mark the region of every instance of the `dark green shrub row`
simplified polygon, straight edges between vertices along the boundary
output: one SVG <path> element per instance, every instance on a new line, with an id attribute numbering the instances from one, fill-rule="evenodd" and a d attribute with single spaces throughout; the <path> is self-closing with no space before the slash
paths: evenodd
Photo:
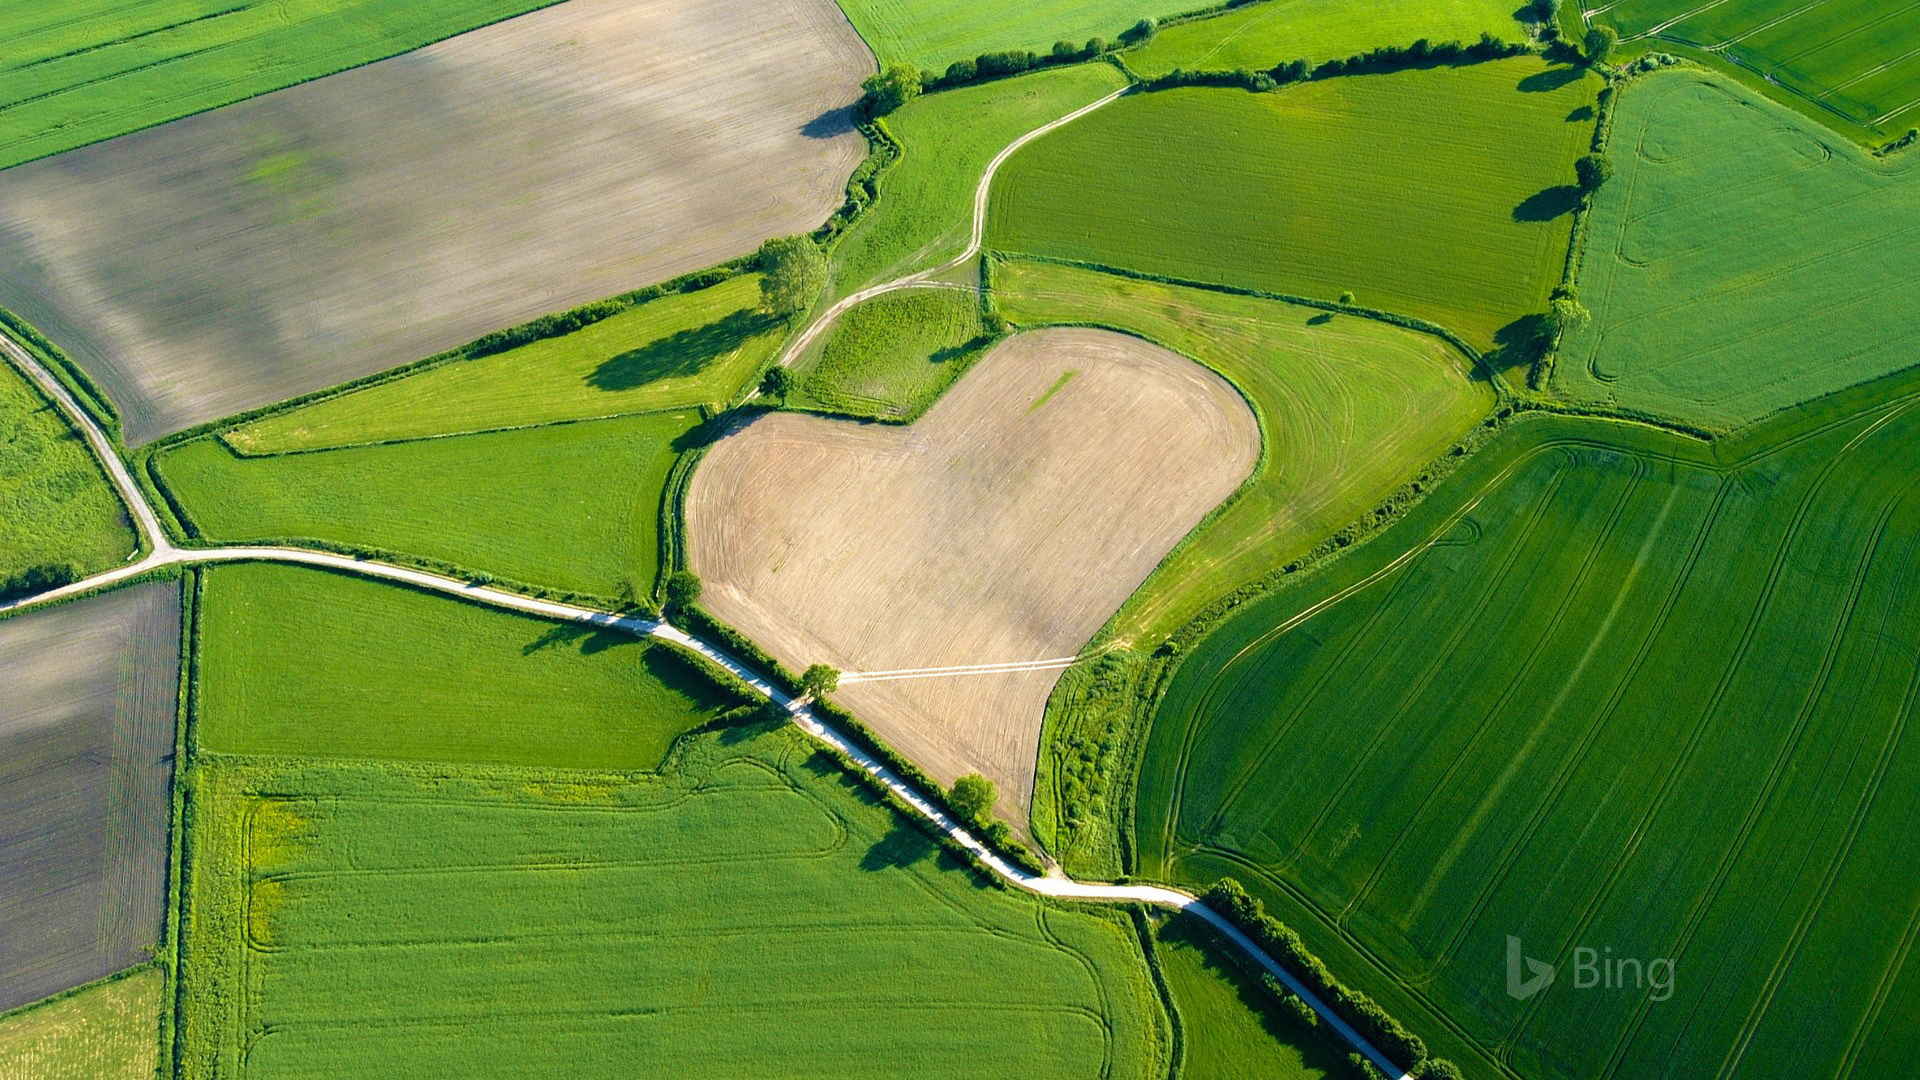
<path id="1" fill-rule="evenodd" d="M 1039 68 L 1080 62 L 1093 59 L 1109 51 L 1104 39 L 1095 37 L 1078 46 L 1063 41 L 1057 43 L 1050 52 L 1043 54 L 1025 50 L 1014 50 L 983 53 L 973 58 L 954 61 L 942 72 L 927 70 L 920 73 L 921 87 L 927 91 L 936 91 L 1001 79 Z"/>
<path id="2" fill-rule="evenodd" d="M 48 563 L 28 567 L 0 581 L 0 605 L 34 596 L 72 583 L 80 579 L 78 568 L 70 563 Z"/>
<path id="3" fill-rule="evenodd" d="M 1534 50 L 1528 44 L 1503 42 L 1484 32 L 1476 42 L 1469 44 L 1453 41 L 1434 43 L 1422 38 L 1407 46 L 1384 46 L 1343 59 L 1330 59 L 1313 68 L 1312 77 L 1316 79 L 1345 75 L 1382 73 L 1417 68 L 1473 63 L 1527 54 Z"/>
<path id="4" fill-rule="evenodd" d="M 900 157 L 901 147 L 879 118 L 866 117 L 856 125 L 868 142 L 869 152 L 848 179 L 844 202 L 821 226 L 813 231 L 812 238 L 823 247 L 828 247 L 843 234 L 878 197 L 880 176 Z"/>
<path id="5" fill-rule="evenodd" d="M 1884 157 L 1908 148 L 1920 141 L 1920 128 L 1910 128 L 1905 134 L 1884 144 L 1873 151 L 1876 156 Z"/>
<path id="6" fill-rule="evenodd" d="M 1309 988 L 1333 1010 L 1391 1059 L 1407 1063 L 1408 1070 L 1417 1077 L 1428 1059 L 1425 1043 L 1365 994 L 1345 986 L 1305 946 L 1295 931 L 1267 914 L 1262 903 L 1231 877 L 1220 878 L 1201 898 L 1208 908 L 1230 921 Z"/>
<path id="7" fill-rule="evenodd" d="M 1003 889 L 1012 887 L 1008 882 L 982 864 L 975 853 L 944 832 L 902 799 L 887 785 L 835 747 L 821 743 L 815 743 L 815 753 L 835 763 L 858 783 L 865 787 L 893 811 L 907 819 L 943 849 L 958 860 L 984 882 Z"/>
<path id="8" fill-rule="evenodd" d="M 29 322 L 4 307 L 0 307 L 0 324 L 48 362 L 51 369 L 74 393 L 75 398 L 92 416 L 95 421 L 116 441 L 120 439 L 121 420 L 117 410 L 108 397 L 93 379 L 61 349 Z"/>

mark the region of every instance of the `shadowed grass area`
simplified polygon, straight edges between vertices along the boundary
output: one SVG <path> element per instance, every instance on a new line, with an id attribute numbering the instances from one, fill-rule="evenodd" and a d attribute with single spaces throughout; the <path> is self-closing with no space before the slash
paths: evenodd
<path id="1" fill-rule="evenodd" d="M 968 289 L 915 289 L 884 294 L 843 312 L 816 353 L 796 366 L 799 393 L 792 398 L 793 405 L 888 420 L 907 420 L 925 411 L 970 365 L 987 343 L 976 294 Z"/>
<path id="2" fill-rule="evenodd" d="M 560 337 L 541 340 L 501 353 L 440 364 L 414 374 L 260 418 L 225 433 L 222 437 L 247 454 L 277 453 L 685 407 L 724 401 L 756 374 L 784 339 L 785 323 L 760 311 L 759 277 L 749 273 L 692 293 L 673 293 Z"/>

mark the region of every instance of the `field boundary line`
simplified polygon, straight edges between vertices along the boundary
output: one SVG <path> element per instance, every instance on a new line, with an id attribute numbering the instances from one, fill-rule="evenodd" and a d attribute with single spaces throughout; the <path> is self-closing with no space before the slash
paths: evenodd
<path id="1" fill-rule="evenodd" d="M 426 571 L 319 551 L 268 546 L 183 549 L 171 544 L 144 495 L 104 431 L 51 374 L 4 333 L 0 344 L 22 370 L 54 396 L 56 403 L 82 431 L 153 547 L 151 554 L 134 564 L 0 607 L 2 614 L 79 596 L 144 573 L 172 566 L 254 561 L 308 565 L 411 586 L 497 608 L 665 641 L 702 656 L 787 712 L 797 727 L 872 779 L 947 840 L 960 847 L 994 878 L 1028 893 L 1067 901 L 1153 905 L 1194 914 L 1215 927 L 1227 940 L 1305 1002 L 1337 1036 L 1393 1080 L 1412 1080 L 1409 1071 L 1393 1062 L 1294 973 L 1280 964 L 1233 922 L 1185 891 L 1163 886 L 1080 882 L 1061 874 L 1040 875 L 1014 865 L 871 754 L 819 717 L 808 697 L 793 698 L 758 671 L 711 644 L 657 617 L 608 611 L 522 595 Z M 1131 90 L 1127 86 L 1022 138 L 1031 139 Z M 985 207 L 983 194 L 976 199 L 976 211 Z M 243 969 L 242 979 L 252 980 L 251 969 Z"/>

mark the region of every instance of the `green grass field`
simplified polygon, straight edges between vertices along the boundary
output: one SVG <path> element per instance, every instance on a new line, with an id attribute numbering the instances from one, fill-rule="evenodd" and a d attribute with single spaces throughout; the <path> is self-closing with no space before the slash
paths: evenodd
<path id="1" fill-rule="evenodd" d="M 676 736 L 730 709 L 734 700 L 678 653 L 620 632 L 601 632 L 464 603 L 398 586 L 316 569 L 268 564 L 239 564 L 206 570 L 197 712 L 199 741 L 207 750 L 236 753 L 476 762 L 575 768 L 652 769 Z"/>
<path id="2" fill-rule="evenodd" d="M 401 5 L 372 0 L 281 0 L 270 4 L 208 0 L 64 0 L 53 4 L 18 3 L 0 8 L 0 39 L 8 43 L 6 62 L 0 70 L 0 169 L 143 128 L 403 52 L 543 5 L 542 0 L 423 0 Z"/>
<path id="3" fill-rule="evenodd" d="M 1217 89 L 1170 90 L 1119 101 L 1026 146 L 1004 165 L 994 187 L 987 240 L 997 249 L 1096 262 L 1195 280 L 1241 285 L 1327 300 L 1352 290 L 1360 305 L 1430 320 L 1486 350 L 1518 319 L 1543 310 L 1565 260 L 1574 197 L 1572 162 L 1589 144 L 1597 79 L 1567 68 L 1548 69 L 1536 58 L 1519 58 L 1467 66 L 1315 81 L 1268 95 Z"/>
<path id="4" fill-rule="evenodd" d="M 1881 162 L 1721 77 L 1676 71 L 1640 79 L 1620 100 L 1609 150 L 1619 173 L 1597 196 L 1580 277 L 1582 299 L 1594 311 L 1594 324 L 1566 340 L 1555 367 L 1554 388 L 1568 398 L 1667 417 L 1711 429 L 1732 428 L 1797 402 L 1912 364 L 1920 337 L 1920 312 L 1904 301 L 1920 276 L 1911 248 L 1920 223 L 1920 158 Z"/>
<path id="5" fill-rule="evenodd" d="M 0 580 L 30 567 L 50 563 L 69 563 L 83 574 L 111 568 L 125 561 L 138 545 L 124 510 L 88 447 L 62 414 L 10 364 L 0 359 Z"/>
<path id="6" fill-rule="evenodd" d="M 1263 894 L 1343 978 L 1367 990 L 1470 1075 L 1495 1075 L 1494 1059 L 1525 1077 L 1897 1074 L 1920 1048 L 1920 969 L 1907 962 L 1920 908 L 1920 881 L 1886 869 L 1901 859 L 1920 814 L 1920 760 L 1905 731 L 1920 697 L 1920 486 L 1911 470 L 1886 467 L 1920 452 L 1920 382 L 1906 377 L 1831 399 L 1714 446 L 1619 422 L 1541 416 L 1518 422 L 1384 536 L 1297 587 L 1245 606 L 1184 658 L 1159 705 L 1139 783 L 1137 826 L 1141 874 L 1197 884 L 1232 873 Z M 1670 998 L 1646 974 L 1605 987 L 1578 986 L 1578 950 L 1675 964 Z M 1503 989 L 1508 935 L 1563 976 L 1543 993 L 1518 1001 Z"/>
<path id="7" fill-rule="evenodd" d="M 714 734 L 690 741 L 672 773 L 644 779 L 468 773 L 418 777 L 370 766 L 282 769 L 217 761 L 201 769 L 187 934 L 185 1078 L 634 1076 L 717 1077 L 826 1076 L 853 1078 L 1002 1076 L 1150 1078 L 1166 1076 L 1167 1024 L 1129 923 L 1113 910 L 1048 906 L 1030 897 L 989 888 L 846 778 L 794 728 L 734 739 Z"/>
<path id="8" fill-rule="evenodd" d="M 160 1064 L 159 1018 L 163 1008 L 164 973 L 151 965 L 132 974 L 103 981 L 70 994 L 0 1016 L 0 1080 L 153 1080 Z"/>
<path id="9" fill-rule="evenodd" d="M 258 457 L 241 457 L 212 435 L 168 447 L 156 456 L 157 470 L 204 540 L 225 543 L 313 540 L 378 548 L 424 559 L 441 560 L 506 579 L 601 596 L 649 595 L 658 573 L 662 502 L 666 479 L 681 442 L 700 420 L 694 411 L 676 411 L 380 445 Z"/>
<path id="10" fill-rule="evenodd" d="M 1169 0 L 1146 0 L 1144 5 L 1123 0 L 1040 0 L 1036 3 L 1016 4 L 1006 0 L 961 6 L 930 0 L 840 0 L 840 7 L 883 65 L 900 60 L 919 68 L 943 71 L 950 62 L 990 51 L 1022 49 L 1045 53 L 1058 40 L 1068 40 L 1077 47 L 1096 35 L 1111 41 L 1144 16 L 1163 17 L 1191 9 L 1192 4 Z"/>
<path id="11" fill-rule="evenodd" d="M 1024 328 L 1056 323 L 1091 323 L 1136 334 L 1197 359 L 1232 381 L 1248 399 L 1263 427 L 1263 458 L 1239 494 L 1172 553 L 1128 602 L 1113 626 L 1118 637 L 1150 648 L 1219 596 L 1274 570 L 1364 514 L 1492 410 L 1492 388 L 1471 376 L 1469 359 L 1437 338 L 1376 321 L 1274 301 L 1143 281 L 1078 268 L 1010 258 L 995 266 L 994 295 L 1006 317 Z"/>
<path id="12" fill-rule="evenodd" d="M 902 147 L 902 156 L 882 175 L 880 196 L 832 251 L 832 286 L 837 295 L 938 264 L 960 253 L 969 238 L 974 190 L 988 163 L 1003 147 L 1021 135 L 1125 85 L 1124 77 L 1110 64 L 1096 63 L 1057 68 L 920 97 L 882 121 Z"/>
<path id="13" fill-rule="evenodd" d="M 784 339 L 784 324 L 759 310 L 758 275 L 748 273 L 691 294 L 671 294 L 572 333 L 489 356 L 440 364 L 414 374 L 266 416 L 223 433 L 223 437 L 243 453 L 279 453 L 724 403 L 760 370 Z"/>
<path id="14" fill-rule="evenodd" d="M 792 404 L 845 414 L 894 421 L 906 421 L 924 412 L 976 359 L 986 344 L 978 297 L 972 290 L 915 289 L 885 294 L 851 308 L 839 317 L 818 352 L 796 367 L 799 392 Z"/>
<path id="15" fill-rule="evenodd" d="M 1517 5 L 1506 0 L 1421 0 L 1417 3 L 1367 4 L 1346 0 L 1267 0 L 1220 16 L 1167 27 L 1145 45 L 1126 54 L 1129 67 L 1150 78 L 1180 67 L 1189 70 L 1267 69 L 1300 57 L 1315 63 L 1389 45 L 1407 45 L 1417 40 L 1475 42 L 1484 33 L 1501 40 L 1522 40 L 1524 30 L 1513 15 Z"/>
<path id="16" fill-rule="evenodd" d="M 1685 0 L 1623 0 L 1598 7 L 1590 21 L 1616 28 L 1626 42 L 1650 36 L 1654 45 L 1669 41 L 1696 47 L 1704 54 L 1760 73 L 1774 85 L 1860 127 L 1891 133 L 1920 123 L 1920 53 L 1913 48 L 1920 35 L 1920 8 L 1865 0 L 1807 3 L 1802 0 L 1745 0 L 1705 5 Z"/>
<path id="17" fill-rule="evenodd" d="M 1343 1045 L 1324 1027 L 1307 1028 L 1277 1007 L 1275 998 L 1248 966 L 1209 926 L 1192 917 L 1154 918 L 1156 955 L 1182 1025 L 1183 1041 L 1177 1080 L 1319 1080 L 1324 1077 L 1345 1080 L 1353 1075 Z"/>

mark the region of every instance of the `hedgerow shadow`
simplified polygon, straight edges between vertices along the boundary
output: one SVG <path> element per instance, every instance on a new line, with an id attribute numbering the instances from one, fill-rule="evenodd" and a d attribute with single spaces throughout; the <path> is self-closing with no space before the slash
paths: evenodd
<path id="1" fill-rule="evenodd" d="M 1244 964 L 1228 957 L 1225 944 L 1210 926 L 1197 916 L 1182 912 L 1171 917 L 1156 933 L 1156 946 L 1170 950 L 1193 950 L 1203 967 L 1231 987 L 1238 1001 L 1255 1016 L 1269 1036 L 1298 1050 L 1307 1071 L 1332 1076 L 1351 1076 L 1351 1067 L 1334 1034 L 1323 1027 L 1310 1027 L 1289 1012 L 1269 987 Z M 1192 1032 L 1188 1038 L 1205 1038 L 1204 1032 Z"/>
<path id="2" fill-rule="evenodd" d="M 855 128 L 853 117 L 855 107 L 850 105 L 827 110 L 809 121 L 800 128 L 800 133 L 809 138 L 828 139 L 853 132 Z"/>
<path id="3" fill-rule="evenodd" d="M 674 438 L 670 445 L 675 452 L 683 452 L 708 446 L 748 426 L 754 421 L 773 410 L 763 407 L 743 405 L 707 418 Z"/>
<path id="4" fill-rule="evenodd" d="M 1570 65 L 1552 67 L 1522 78 L 1516 85 L 1521 92 L 1536 93 L 1551 92 L 1560 89 L 1585 76 L 1585 69 Z"/>
<path id="5" fill-rule="evenodd" d="M 1513 208 L 1512 217 L 1517 222 L 1547 222 L 1573 212 L 1580 203 L 1581 192 L 1577 186 L 1566 184 L 1546 188 L 1528 197 Z"/>
<path id="6" fill-rule="evenodd" d="M 925 861 L 939 850 L 938 844 L 924 831 L 912 823 L 895 818 L 890 831 L 873 844 L 863 856 L 859 864 L 862 870 L 872 872 L 907 867 Z"/>
<path id="7" fill-rule="evenodd" d="M 1500 328 L 1494 335 L 1495 348 L 1483 354 L 1483 368 L 1503 372 L 1529 367 L 1539 356 L 1550 339 L 1549 327 L 1545 315 L 1533 313 L 1521 317 Z"/>
<path id="8" fill-rule="evenodd" d="M 716 359 L 740 348 L 750 339 L 775 328 L 781 320 L 767 313 L 742 309 L 701 327 L 678 331 L 652 342 L 608 358 L 585 377 L 589 385 L 604 391 L 627 390 L 665 378 L 698 374 Z"/>

